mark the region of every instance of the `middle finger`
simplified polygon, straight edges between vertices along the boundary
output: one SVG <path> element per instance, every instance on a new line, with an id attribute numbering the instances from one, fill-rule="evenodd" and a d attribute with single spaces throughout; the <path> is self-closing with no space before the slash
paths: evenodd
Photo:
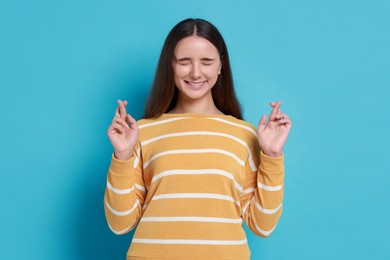
<path id="1" fill-rule="evenodd" d="M 271 121 L 275 120 L 276 116 L 280 113 L 280 109 L 281 101 L 278 101 L 273 107 L 273 108 L 270 114 L 269 118 Z"/>
<path id="2" fill-rule="evenodd" d="M 127 102 L 125 100 L 124 102 L 120 100 L 118 100 L 118 109 L 120 118 L 125 119 L 127 114 L 126 109 L 125 107 Z"/>

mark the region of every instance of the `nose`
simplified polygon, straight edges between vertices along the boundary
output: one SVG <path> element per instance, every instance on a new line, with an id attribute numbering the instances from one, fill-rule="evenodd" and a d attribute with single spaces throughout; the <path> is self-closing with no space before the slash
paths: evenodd
<path id="1" fill-rule="evenodd" d="M 199 78 L 201 75 L 201 71 L 200 64 L 195 62 L 196 63 L 193 63 L 192 69 L 190 75 L 193 78 Z"/>

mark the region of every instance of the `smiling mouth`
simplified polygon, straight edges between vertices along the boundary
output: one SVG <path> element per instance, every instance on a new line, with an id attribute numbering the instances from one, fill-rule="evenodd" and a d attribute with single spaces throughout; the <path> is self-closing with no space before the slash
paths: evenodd
<path id="1" fill-rule="evenodd" d="M 201 87 L 205 85 L 206 81 L 196 82 L 185 81 L 185 83 L 193 87 Z"/>

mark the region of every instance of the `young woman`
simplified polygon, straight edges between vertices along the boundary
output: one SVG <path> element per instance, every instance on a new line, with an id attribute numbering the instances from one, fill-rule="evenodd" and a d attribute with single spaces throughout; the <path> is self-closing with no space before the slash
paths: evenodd
<path id="1" fill-rule="evenodd" d="M 114 152 L 108 174 L 104 203 L 107 221 L 114 234 L 124 234 L 138 226 L 127 254 L 127 259 L 249 259 L 250 253 L 242 224 L 243 220 L 254 233 L 267 238 L 274 230 L 282 211 L 284 169 L 282 150 L 292 125 L 289 117 L 280 111 L 281 102 L 270 102 L 272 109 L 268 119 L 263 115 L 257 128 L 242 120 L 240 108 L 234 92 L 227 48 L 221 35 L 213 25 L 201 19 L 187 19 L 177 24 L 168 35 L 162 50 L 150 96 L 146 108 L 144 118 L 137 122 L 126 111 L 127 101 L 119 101 L 116 113 L 107 133 L 114 148 Z"/>

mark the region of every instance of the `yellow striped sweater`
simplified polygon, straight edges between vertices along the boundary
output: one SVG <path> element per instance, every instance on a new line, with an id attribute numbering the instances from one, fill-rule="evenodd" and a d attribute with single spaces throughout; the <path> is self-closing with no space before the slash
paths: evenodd
<path id="1" fill-rule="evenodd" d="M 116 234 L 124 234 L 131 230 L 139 223 L 127 254 L 127 259 L 248 259 L 250 254 L 243 225 L 243 220 L 253 232 L 262 237 L 268 237 L 276 226 L 282 210 L 284 168 L 283 157 L 271 158 L 261 152 L 257 140 L 255 127 L 249 123 L 227 115 L 175 114 L 164 114 L 156 119 L 143 119 L 138 122 L 140 133 L 139 140 L 132 158 L 127 161 L 120 161 L 113 156 L 108 175 L 104 203 L 106 216 L 110 229 Z"/>

